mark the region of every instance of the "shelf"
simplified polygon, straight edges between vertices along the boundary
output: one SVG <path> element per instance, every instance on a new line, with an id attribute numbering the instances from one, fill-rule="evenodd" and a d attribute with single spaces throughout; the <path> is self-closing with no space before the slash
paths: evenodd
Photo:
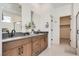
<path id="1" fill-rule="evenodd" d="M 70 25 L 60 25 L 61 28 L 70 28 Z"/>
<path id="2" fill-rule="evenodd" d="M 60 26 L 71 25 L 69 24 L 60 24 Z"/>
<path id="3" fill-rule="evenodd" d="M 70 21 L 64 20 L 65 21 L 61 21 L 60 24 L 61 25 L 70 25 Z"/>
<path id="4" fill-rule="evenodd" d="M 71 39 L 69 38 L 59 38 L 62 39 Z"/>

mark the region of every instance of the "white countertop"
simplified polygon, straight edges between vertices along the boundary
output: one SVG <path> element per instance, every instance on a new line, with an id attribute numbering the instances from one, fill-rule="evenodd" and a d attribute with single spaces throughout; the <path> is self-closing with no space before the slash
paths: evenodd
<path id="1" fill-rule="evenodd" d="M 40 35 L 45 35 L 43 34 L 33 34 L 29 35 L 17 37 L 15 37 L 4 39 L 1 41 L 4 42 L 5 42 L 17 40 L 24 38 L 27 38 Z"/>

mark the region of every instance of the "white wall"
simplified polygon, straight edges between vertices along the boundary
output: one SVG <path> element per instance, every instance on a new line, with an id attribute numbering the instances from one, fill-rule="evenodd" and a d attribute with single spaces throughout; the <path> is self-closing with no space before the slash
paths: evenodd
<path id="1" fill-rule="evenodd" d="M 64 5 L 60 7 L 53 9 L 55 10 L 54 13 L 54 20 L 53 24 L 54 22 L 53 27 L 53 44 L 59 44 L 60 42 L 60 17 L 63 16 L 67 16 L 72 14 L 71 11 L 71 4 L 67 5 Z"/>
<path id="2" fill-rule="evenodd" d="M 52 4 L 38 4 L 37 3 L 38 7 L 37 9 L 34 5 L 33 8 L 34 13 L 33 16 L 33 20 L 36 21 L 38 21 L 34 23 L 38 26 L 35 27 L 41 31 L 48 31 L 48 28 L 45 27 L 47 21 L 48 23 L 50 20 L 50 11 L 51 13 L 50 9 L 52 8 L 51 5 Z"/>

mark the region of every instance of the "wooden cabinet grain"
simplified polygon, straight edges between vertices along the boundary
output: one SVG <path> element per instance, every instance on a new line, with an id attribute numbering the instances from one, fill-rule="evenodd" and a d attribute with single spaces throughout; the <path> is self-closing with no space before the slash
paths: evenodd
<path id="1" fill-rule="evenodd" d="M 33 37 L 32 40 L 32 55 L 38 55 L 40 52 L 40 36 L 36 36 L 38 37 Z"/>
<path id="2" fill-rule="evenodd" d="M 30 38 L 27 38 L 27 39 L 22 39 L 22 40 L 15 40 L 15 41 L 5 42 L 5 43 L 4 42 L 2 47 L 3 47 L 3 53 L 2 54 L 3 56 L 6 56 L 7 55 L 8 56 L 9 55 L 9 56 L 12 56 L 13 55 L 13 56 L 25 56 L 25 55 L 31 55 L 31 39 Z M 28 40 L 27 40 L 28 39 Z"/>
<path id="3" fill-rule="evenodd" d="M 45 37 L 44 41 L 45 43 L 44 44 L 46 49 L 48 45 L 48 38 L 46 34 L 45 36 L 44 39 Z"/>
<path id="4" fill-rule="evenodd" d="M 40 44 L 41 42 L 41 51 L 43 51 L 45 46 L 44 36 L 41 36 L 40 40 L 41 40 Z"/>
<path id="5" fill-rule="evenodd" d="M 8 50 L 3 52 L 3 56 L 18 56 L 18 48 L 13 48 Z"/>
<path id="6" fill-rule="evenodd" d="M 32 50 L 31 45 L 31 41 L 23 45 L 23 56 L 31 56 L 32 52 L 31 48 Z"/>

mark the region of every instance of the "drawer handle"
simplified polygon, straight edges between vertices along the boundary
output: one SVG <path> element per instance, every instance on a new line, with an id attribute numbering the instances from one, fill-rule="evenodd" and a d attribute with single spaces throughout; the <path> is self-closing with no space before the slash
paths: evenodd
<path id="1" fill-rule="evenodd" d="M 21 46 L 21 54 L 23 54 L 23 46 Z"/>
<path id="2" fill-rule="evenodd" d="M 23 46 L 20 46 L 18 49 L 19 52 L 17 53 L 20 55 L 24 54 L 23 53 Z"/>
<path id="3" fill-rule="evenodd" d="M 18 48 L 18 55 L 21 55 L 20 50 L 20 48 Z"/>

